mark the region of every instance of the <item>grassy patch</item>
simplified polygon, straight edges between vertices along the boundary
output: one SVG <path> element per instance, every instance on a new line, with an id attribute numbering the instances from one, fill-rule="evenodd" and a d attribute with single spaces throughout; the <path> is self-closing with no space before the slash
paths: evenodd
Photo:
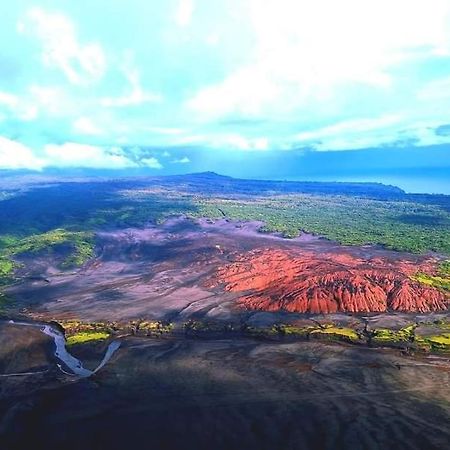
<path id="1" fill-rule="evenodd" d="M 332 339 L 344 340 L 349 341 L 358 341 L 359 337 L 355 330 L 348 328 L 332 326 L 328 326 L 326 327 L 313 330 L 309 335 L 314 336 L 326 337 Z"/>
<path id="2" fill-rule="evenodd" d="M 7 257 L 29 252 L 34 253 L 57 245 L 68 244 L 72 245 L 79 259 L 83 261 L 92 256 L 92 234 L 88 232 L 75 232 L 62 229 L 56 229 L 44 233 L 31 235 L 20 239 L 14 238 L 3 239 L 2 243 L 1 252 L 2 256 Z"/>
<path id="3" fill-rule="evenodd" d="M 44 233 L 34 234 L 21 238 L 14 237 L 9 235 L 0 236 L 0 282 L 4 284 L 12 277 L 16 264 L 13 259 L 15 256 L 26 253 L 37 253 L 43 251 L 51 251 L 53 247 L 65 244 L 69 246 L 71 250 L 70 254 L 62 264 L 63 268 L 78 266 L 83 264 L 94 256 L 94 247 L 93 236 L 91 232 L 69 231 L 62 229 L 56 229 Z"/>
<path id="4" fill-rule="evenodd" d="M 422 350 L 429 351 L 436 351 L 440 352 L 441 351 L 450 352 L 450 333 L 444 333 L 435 335 L 428 336 L 424 336 L 416 337 L 415 342 L 418 348 Z"/>
<path id="5" fill-rule="evenodd" d="M 393 330 L 382 328 L 374 330 L 372 342 L 381 344 L 398 343 L 406 342 L 414 340 L 414 333 L 415 325 L 410 325 L 399 330 Z"/>
<path id="6" fill-rule="evenodd" d="M 411 275 L 411 279 L 420 283 L 446 291 L 450 291 L 450 261 L 445 261 L 439 265 L 438 270 L 438 275 L 431 275 L 420 272 L 412 276 Z"/>
<path id="7" fill-rule="evenodd" d="M 318 327 L 312 326 L 308 326 L 300 327 L 292 325 L 286 325 L 282 324 L 280 325 L 276 325 L 272 327 L 273 331 L 283 335 L 290 336 L 294 336 L 305 337 L 309 335 L 311 331 L 315 330 Z"/>
<path id="8" fill-rule="evenodd" d="M 440 276 L 445 277 L 450 277 L 450 260 L 446 260 L 439 265 L 438 271 Z"/>
<path id="9" fill-rule="evenodd" d="M 110 334 L 106 332 L 102 331 L 82 331 L 67 337 L 67 345 L 70 346 L 77 344 L 81 344 L 94 341 L 100 341 L 109 338 Z"/>
<path id="10" fill-rule="evenodd" d="M 137 332 L 142 332 L 148 335 L 159 335 L 172 332 L 174 327 L 172 323 L 164 323 L 160 321 L 153 321 L 155 322 L 147 321 L 141 321 L 137 327 Z"/>
<path id="11" fill-rule="evenodd" d="M 434 345 L 444 347 L 449 347 L 450 349 L 450 333 L 445 333 L 445 334 L 433 336 L 430 336 L 426 339 Z"/>
<path id="12" fill-rule="evenodd" d="M 9 276 L 13 273 L 14 267 L 14 262 L 6 258 L 2 257 L 0 257 L 0 278 Z"/>
<path id="13" fill-rule="evenodd" d="M 76 266 L 80 266 L 87 262 L 90 259 L 94 257 L 94 246 L 91 234 L 85 235 L 76 234 L 78 235 L 70 242 L 74 245 L 74 250 L 72 254 L 66 258 L 66 259 L 62 264 L 62 268 L 67 268 Z"/>
<path id="14" fill-rule="evenodd" d="M 66 335 L 70 335 L 75 334 L 82 332 L 103 332 L 112 333 L 112 324 L 101 322 L 83 322 L 76 320 L 70 320 L 68 321 L 59 321 L 59 324 L 64 328 Z"/>
<path id="15" fill-rule="evenodd" d="M 356 331 L 350 328 L 338 327 L 330 324 L 320 327 L 315 325 L 299 326 L 284 324 L 277 324 L 268 329 L 253 329 L 253 334 L 271 336 L 281 336 L 292 337 L 307 338 L 311 337 L 321 339 L 356 342 L 360 340 L 360 338 Z"/>

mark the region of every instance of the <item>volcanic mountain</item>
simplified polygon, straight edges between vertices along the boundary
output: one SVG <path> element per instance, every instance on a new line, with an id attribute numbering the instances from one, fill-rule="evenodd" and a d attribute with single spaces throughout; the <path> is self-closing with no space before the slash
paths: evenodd
<path id="1" fill-rule="evenodd" d="M 431 259 L 425 259 L 421 263 L 411 260 L 392 260 L 376 257 L 365 259 L 355 256 L 350 253 L 331 253 L 295 252 L 283 249 L 261 249 L 239 255 L 235 261 L 218 269 L 211 286 L 223 285 L 225 290 L 233 292 L 243 292 L 238 301 L 239 305 L 251 310 L 277 311 L 281 310 L 305 313 L 364 312 L 382 312 L 390 310 L 410 312 L 428 312 L 448 309 L 449 299 L 447 294 L 437 289 L 414 281 L 411 276 L 420 271 L 432 273 L 436 262 Z"/>

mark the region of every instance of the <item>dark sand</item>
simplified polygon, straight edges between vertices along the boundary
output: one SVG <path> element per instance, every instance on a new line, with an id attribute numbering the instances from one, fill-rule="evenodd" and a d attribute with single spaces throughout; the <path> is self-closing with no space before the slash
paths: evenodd
<path id="1" fill-rule="evenodd" d="M 52 371 L 52 365 L 42 357 L 41 365 L 49 370 L 48 378 L 38 375 L 8 379 L 10 390 L 0 390 L 0 439 L 2 449 L 122 449 L 126 448 L 227 450 L 232 449 L 328 449 L 332 450 L 403 449 L 447 449 L 450 441 L 450 365 L 448 359 L 440 357 L 405 358 L 395 351 L 312 342 L 273 343 L 242 339 L 225 340 L 155 339 L 130 337 L 123 339 L 121 348 L 102 371 L 93 378 L 77 380 Z M 104 348 L 97 351 L 85 350 L 83 362 L 88 366 L 96 364 Z M 0 337 L 12 330 L 0 327 Z"/>

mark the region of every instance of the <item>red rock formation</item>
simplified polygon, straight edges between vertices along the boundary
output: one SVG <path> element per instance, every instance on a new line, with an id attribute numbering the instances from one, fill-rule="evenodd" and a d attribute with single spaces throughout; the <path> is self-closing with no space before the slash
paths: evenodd
<path id="1" fill-rule="evenodd" d="M 429 272 L 433 266 L 432 261 L 426 261 L 419 265 L 412 261 L 394 261 L 378 257 L 367 260 L 355 257 L 348 253 L 300 253 L 279 249 L 265 249 L 242 254 L 237 261 L 219 269 L 210 286 L 224 285 L 225 290 L 235 292 L 244 292 L 243 296 L 238 300 L 239 304 L 249 309 L 272 311 L 284 310 L 294 312 L 328 313 L 339 312 L 380 312 L 391 310 L 414 312 L 425 312 L 448 309 L 449 299 L 445 293 L 412 280 L 409 276 L 419 271 Z"/>

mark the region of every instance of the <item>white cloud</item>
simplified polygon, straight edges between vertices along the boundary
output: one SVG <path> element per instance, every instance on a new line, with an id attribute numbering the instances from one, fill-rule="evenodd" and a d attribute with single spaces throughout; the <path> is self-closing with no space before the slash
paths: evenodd
<path id="1" fill-rule="evenodd" d="M 206 144 L 208 142 L 208 138 L 206 135 L 200 134 L 192 134 L 190 135 L 185 135 L 177 138 L 173 141 L 174 145 L 189 145 L 193 144 L 198 145 Z"/>
<path id="2" fill-rule="evenodd" d="M 175 13 L 175 21 L 178 26 L 183 27 L 188 26 L 191 22 L 192 17 L 194 9 L 194 4 L 193 0 L 179 0 Z"/>
<path id="3" fill-rule="evenodd" d="M 220 39 L 220 34 L 216 32 L 215 32 L 208 34 L 205 39 L 206 44 L 213 47 L 217 45 L 219 43 Z"/>
<path id="4" fill-rule="evenodd" d="M 26 9 L 15 31 L 9 26 L 2 31 L 13 58 L 0 97 L 0 120 L 6 136 L 18 136 L 26 142 L 62 142 L 73 140 L 95 145 L 100 142 L 130 147 L 137 145 L 158 149 L 187 145 L 242 150 L 288 149 L 300 145 L 314 146 L 318 151 L 381 145 L 408 136 L 419 145 L 424 142 L 440 142 L 448 137 L 435 137 L 432 126 L 450 122 L 449 104 L 450 80 L 446 61 L 450 54 L 450 0 L 434 0 L 431 8 L 429 0 L 383 0 L 362 2 L 358 0 L 318 0 L 311 2 L 295 0 L 245 0 L 219 1 L 212 8 L 194 0 L 174 0 L 149 7 L 155 14 L 147 17 L 149 25 L 146 29 L 132 27 L 141 11 L 125 3 L 116 9 L 123 26 L 112 30 L 113 22 L 87 19 L 85 14 L 98 15 L 97 6 L 65 10 L 62 3 L 57 11 L 45 6 Z M 165 164 L 183 158 L 175 153 L 165 159 L 161 152 L 154 153 Z M 8 77 L 25 64 L 27 68 L 14 83 L 9 83 Z M 149 159 L 148 164 L 157 166 L 159 162 Z M 112 156 L 108 150 L 102 149 L 108 159 Z M 146 153 L 132 158 L 137 162 Z M 112 155 L 121 158 L 132 153 Z"/>
<path id="5" fill-rule="evenodd" d="M 185 131 L 184 130 L 180 128 L 168 127 L 149 127 L 148 130 L 149 131 L 153 133 L 164 135 L 177 135 L 181 134 Z"/>
<path id="6" fill-rule="evenodd" d="M 141 85 L 140 74 L 139 70 L 135 67 L 129 64 L 127 64 L 123 69 L 124 74 L 130 85 L 131 89 L 129 93 L 123 96 L 113 97 L 105 97 L 100 100 L 100 105 L 107 107 L 123 107 L 139 105 L 145 103 L 153 103 L 162 101 L 162 97 L 159 93 L 145 92 Z"/>
<path id="7" fill-rule="evenodd" d="M 103 131 L 99 127 L 94 124 L 92 120 L 86 117 L 80 117 L 74 121 L 73 125 L 73 129 L 76 133 L 93 136 L 97 136 L 103 134 Z"/>
<path id="8" fill-rule="evenodd" d="M 12 94 L 0 91 L 0 105 L 2 105 L 6 106 L 10 108 L 14 108 L 18 105 L 19 101 L 18 97 Z"/>
<path id="9" fill-rule="evenodd" d="M 173 145 L 196 145 L 222 149 L 241 150 L 248 150 L 246 151 L 256 150 L 261 151 L 269 149 L 270 145 L 269 139 L 266 137 L 247 137 L 237 133 L 211 133 L 207 134 L 198 134 L 182 136 L 173 141 Z"/>
<path id="10" fill-rule="evenodd" d="M 415 140 L 415 146 L 426 146 L 442 144 L 450 144 L 450 136 L 444 135 L 437 135 L 435 131 L 438 126 L 442 124 L 442 121 L 423 121 L 411 125 L 405 130 L 404 134 L 406 138 L 410 138 Z"/>
<path id="11" fill-rule="evenodd" d="M 347 150 L 365 148 L 393 142 L 398 139 L 398 132 L 405 124 L 405 119 L 397 115 L 388 115 L 380 117 L 356 119 L 339 122 L 329 126 L 310 131 L 306 131 L 298 134 L 293 137 L 293 141 L 302 146 L 311 146 L 318 150 Z"/>
<path id="12" fill-rule="evenodd" d="M 188 157 L 184 156 L 184 157 L 171 161 L 172 163 L 185 164 L 190 163 L 190 159 Z"/>
<path id="13" fill-rule="evenodd" d="M 424 120 L 418 120 L 411 117 L 398 115 L 388 115 L 379 117 L 344 121 L 325 127 L 310 131 L 300 133 L 292 137 L 292 141 L 299 147 L 309 146 L 319 151 L 355 150 L 378 147 L 382 145 L 393 145 L 403 141 L 413 141 L 416 146 L 421 146 L 441 144 L 450 142 L 450 136 L 438 136 L 434 131 L 442 121 Z"/>
<path id="14" fill-rule="evenodd" d="M 38 116 L 38 110 L 37 106 L 32 104 L 26 103 L 22 104 L 21 103 L 21 107 L 16 111 L 16 116 L 21 120 L 26 121 L 30 121 L 36 119 Z"/>
<path id="15" fill-rule="evenodd" d="M 140 160 L 141 165 L 143 165 L 149 168 L 160 169 L 164 168 L 157 158 L 153 157 L 147 157 L 149 158 L 144 158 Z"/>
<path id="16" fill-rule="evenodd" d="M 19 142 L 0 136 L 0 169 L 29 169 L 40 170 L 44 167 L 45 163 L 43 160 L 35 156 L 33 152 L 30 148 Z"/>
<path id="17" fill-rule="evenodd" d="M 210 145 L 214 147 L 227 149 L 250 150 L 267 150 L 269 146 L 269 142 L 267 138 L 264 137 L 250 138 L 245 137 L 239 134 L 228 134 L 224 135 L 220 135 L 214 136 L 209 137 Z"/>
<path id="18" fill-rule="evenodd" d="M 375 130 L 383 129 L 389 126 L 398 124 L 401 120 L 401 116 L 391 115 L 374 118 L 369 118 L 355 119 L 339 122 L 329 126 L 315 130 L 303 132 L 296 135 L 295 138 L 300 141 L 304 141 L 306 142 L 320 140 L 329 137 L 333 138 L 340 135 L 349 133 L 364 133 Z"/>
<path id="19" fill-rule="evenodd" d="M 0 105 L 8 109 L 8 112 L 21 120 L 25 121 L 29 121 L 35 119 L 38 115 L 38 110 L 37 106 L 32 103 L 28 102 L 23 102 L 18 96 L 8 93 L 4 92 L 0 92 Z"/>
<path id="20" fill-rule="evenodd" d="M 64 91 L 60 87 L 54 86 L 30 85 L 29 90 L 34 105 L 48 114 L 55 115 L 60 115 L 68 106 L 69 101 L 66 97 Z"/>
<path id="21" fill-rule="evenodd" d="M 69 142 L 61 145 L 56 145 L 50 144 L 45 146 L 44 150 L 46 159 L 46 166 L 63 167 L 103 168 L 108 168 L 112 169 L 123 168 L 136 167 L 137 165 L 126 157 L 120 148 L 116 147 L 108 149 L 101 147 Z"/>
<path id="22" fill-rule="evenodd" d="M 424 101 L 434 101 L 438 100 L 447 99 L 450 97 L 450 77 L 447 77 L 435 80 L 430 82 L 420 89 L 417 95 L 418 99 Z"/>
<path id="23" fill-rule="evenodd" d="M 249 31 L 254 39 L 255 45 L 246 59 L 246 63 L 227 74 L 222 81 L 200 89 L 187 103 L 188 109 L 205 114 L 206 118 L 235 114 L 254 115 L 270 115 L 314 108 L 321 101 L 325 109 L 336 100 L 344 86 L 351 84 L 365 85 L 382 90 L 389 89 L 393 82 L 392 68 L 403 62 L 435 53 L 442 54 L 450 50 L 450 3 L 446 0 L 436 0 L 431 8 L 429 2 L 421 0 L 381 0 L 363 3 L 359 0 L 317 0 L 313 2 L 304 2 L 296 0 L 248 0 Z"/>
<path id="24" fill-rule="evenodd" d="M 207 87 L 201 90 L 189 100 L 187 104 L 188 108 L 200 113 L 206 114 L 208 118 L 224 116 L 228 114 L 232 114 L 257 115 L 263 112 L 264 107 L 274 103 L 280 94 L 280 86 L 272 82 L 267 76 L 266 72 L 262 71 L 256 66 L 248 66 L 231 75 L 220 84 Z"/>
<path id="25" fill-rule="evenodd" d="M 50 13 L 38 7 L 33 7 L 27 12 L 26 20 L 18 23 L 17 30 L 22 33 L 29 33 L 37 37 L 42 42 L 42 61 L 46 66 L 60 69 L 72 84 L 83 84 L 99 80 L 103 75 L 106 69 L 106 59 L 102 47 L 97 43 L 93 42 L 82 44 L 78 41 L 76 29 L 71 20 L 66 16 L 60 13 Z"/>

